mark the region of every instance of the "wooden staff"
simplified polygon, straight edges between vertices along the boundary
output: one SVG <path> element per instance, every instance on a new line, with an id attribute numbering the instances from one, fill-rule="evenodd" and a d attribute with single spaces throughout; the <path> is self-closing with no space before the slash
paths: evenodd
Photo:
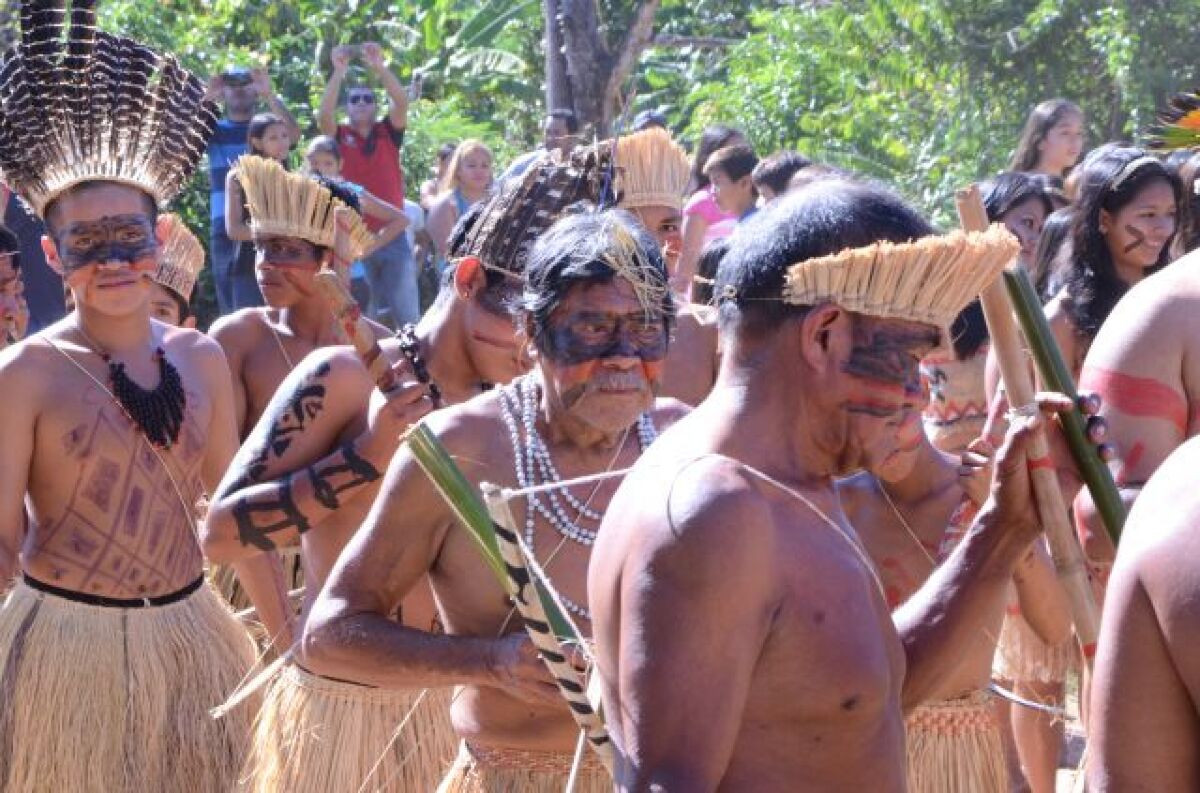
<path id="1" fill-rule="evenodd" d="M 1087 666 L 1091 667 L 1099 631 L 1099 613 L 1089 581 L 1083 554 L 1070 522 L 1067 509 L 1044 432 L 1038 431 L 1030 441 L 1028 463 L 1031 482 L 1058 579 L 1068 596 L 1077 635 Z M 991 339 L 991 346 L 996 355 L 1010 404 L 1013 408 L 1024 408 L 1035 404 L 1035 393 L 1028 365 L 1002 279 L 996 279 L 981 292 L 980 297 Z M 956 203 L 961 225 L 966 231 L 984 231 L 990 226 L 977 185 L 956 191 Z"/>
<path id="2" fill-rule="evenodd" d="M 342 277 L 332 270 L 322 270 L 315 275 L 315 282 L 327 301 L 341 331 L 352 345 L 366 367 L 372 379 L 383 393 L 387 394 L 397 387 L 399 381 L 387 357 L 383 355 L 369 323 L 362 316 L 360 307 L 354 299 Z"/>

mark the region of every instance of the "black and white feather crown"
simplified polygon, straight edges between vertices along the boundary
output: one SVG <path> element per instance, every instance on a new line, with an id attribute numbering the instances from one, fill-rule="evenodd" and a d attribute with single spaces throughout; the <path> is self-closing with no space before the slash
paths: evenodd
<path id="1" fill-rule="evenodd" d="M 95 23 L 95 0 L 21 0 L 20 41 L 0 62 L 0 178 L 39 216 L 50 202 L 69 188 L 87 181 L 109 181 L 128 184 L 144 190 L 163 207 L 183 188 L 203 154 L 217 121 L 217 105 L 204 101 L 205 87 L 201 79 L 182 67 L 174 55 L 159 53 L 137 41 L 99 31 Z"/>

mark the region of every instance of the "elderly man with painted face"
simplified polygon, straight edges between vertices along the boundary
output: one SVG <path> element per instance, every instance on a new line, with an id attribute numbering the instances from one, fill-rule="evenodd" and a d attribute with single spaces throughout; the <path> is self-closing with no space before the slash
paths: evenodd
<path id="1" fill-rule="evenodd" d="M 336 559 L 365 518 L 404 430 L 429 410 L 465 403 L 495 383 L 507 383 L 527 369 L 510 312 L 521 292 L 525 259 L 530 245 L 576 194 L 561 188 L 563 179 L 578 185 L 590 175 L 569 165 L 541 164 L 465 214 L 451 239 L 451 260 L 439 296 L 419 324 L 400 337 L 380 342 L 381 351 L 410 384 L 370 402 L 377 388 L 355 350 L 343 346 L 320 349 L 309 355 L 281 386 L 219 487 L 203 530 L 205 553 L 215 561 L 228 563 L 258 552 L 258 548 L 300 546 L 306 581 L 304 615 L 308 612 Z M 401 790 L 426 791 L 435 788 L 454 754 L 456 740 L 449 722 L 450 688 L 370 688 L 309 673 L 303 653 L 296 647 L 294 661 L 272 680 L 259 717 L 247 778 L 254 790 L 323 793 L 377 788 L 384 780 Z M 396 619 L 412 628 L 437 632 L 436 609 L 427 583 L 421 582 L 405 597 Z M 539 220 L 514 229 L 534 212 Z"/>
<path id="2" fill-rule="evenodd" d="M 0 176 L 45 223 L 44 254 L 75 296 L 73 313 L 0 354 L 0 393 L 10 395 L 0 421 L 0 579 L 15 584 L 0 610 L 0 680 L 5 715 L 0 732 L 0 790 L 227 792 L 234 786 L 250 728 L 246 717 L 215 723 L 208 714 L 247 673 L 255 658 L 251 637 L 203 579 L 203 559 L 195 532 L 197 501 L 214 488 L 236 449 L 229 378 L 219 346 L 193 330 L 175 328 L 150 319 L 149 300 L 164 232 L 157 211 L 187 184 L 215 122 L 215 106 L 202 101 L 203 84 L 172 57 L 96 29 L 89 7 L 77 5 L 64 25 L 62 9 L 28 2 L 22 9 L 22 42 L 0 65 Z M 26 137 L 36 128 L 37 146 Z"/>
<path id="3" fill-rule="evenodd" d="M 551 488 L 512 502 L 524 538 L 586 633 L 590 614 L 585 593 L 586 570 L 599 522 L 618 479 L 570 485 L 575 478 L 624 469 L 637 459 L 655 436 L 686 410 L 678 403 L 653 397 L 667 348 L 671 305 L 666 274 L 654 241 L 624 212 L 610 210 L 564 217 L 537 242 L 529 258 L 522 304 L 523 327 L 537 354 L 536 370 L 509 385 L 424 419 L 474 484 L 486 481 L 513 488 L 552 484 Z M 459 686 L 451 718 L 465 745 L 440 791 L 562 791 L 579 731 L 511 611 L 510 603 L 471 539 L 404 447 L 392 460 L 375 506 L 336 564 L 304 628 L 304 656 L 314 672 L 382 687 Z M 406 594 L 428 574 L 447 635 L 437 636 L 393 623 L 388 617 Z M 602 766 L 588 757 L 578 791 L 610 791 L 611 782 Z"/>
<path id="4" fill-rule="evenodd" d="M 998 484 L 964 539 L 918 593 L 892 615 L 873 567 L 840 508 L 832 478 L 878 462 L 895 447 L 895 428 L 920 406 L 918 360 L 940 340 L 940 330 L 1015 253 L 1016 242 L 1005 232 L 927 238 L 932 228 L 901 200 L 870 186 L 825 181 L 783 199 L 738 228 L 716 282 L 725 350 L 717 385 L 702 405 L 663 436 L 623 482 L 604 518 L 588 578 L 605 708 L 621 758 L 617 786 L 623 790 L 830 790 L 905 790 L 904 712 L 925 700 L 954 696 L 952 672 L 987 616 L 1001 611 L 1013 568 L 1039 530 L 1030 499 L 1025 450 L 1036 417 L 1019 420 L 998 457 Z"/>

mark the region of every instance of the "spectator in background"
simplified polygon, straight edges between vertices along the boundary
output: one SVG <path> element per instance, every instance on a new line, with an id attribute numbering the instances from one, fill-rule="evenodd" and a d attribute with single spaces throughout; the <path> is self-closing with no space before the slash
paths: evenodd
<path id="1" fill-rule="evenodd" d="M 23 287 L 20 271 L 20 247 L 16 234 L 0 224 L 0 349 L 23 339 L 27 333 L 29 322 L 29 311 L 23 296 Z"/>
<path id="2" fill-rule="evenodd" d="M 1054 210 L 1045 220 L 1035 253 L 1030 274 L 1033 279 L 1037 292 L 1044 302 L 1058 294 L 1063 284 L 1065 266 L 1070 257 L 1070 230 L 1073 211 L 1070 206 Z"/>
<path id="3" fill-rule="evenodd" d="M 262 301 L 243 304 L 236 303 L 233 270 L 237 255 L 237 243 L 227 235 L 224 221 L 227 203 L 225 195 L 228 173 L 233 164 L 247 149 L 250 122 L 260 102 L 265 101 L 273 114 L 281 120 L 289 140 L 289 148 L 301 140 L 299 126 L 280 98 L 275 94 L 267 70 L 232 67 L 210 79 L 206 98 L 221 101 L 224 112 L 207 147 L 210 181 L 210 257 L 214 287 L 219 313 L 224 315 L 243 305 L 259 305 Z M 238 289 L 241 294 L 257 294 L 252 268 Z"/>
<path id="4" fill-rule="evenodd" d="M 493 156 L 487 146 L 479 140 L 469 139 L 459 144 L 451 160 L 438 198 L 429 212 L 427 228 L 433 247 L 433 255 L 438 263 L 437 268 L 441 272 L 450 235 L 458 220 L 469 208 L 487 195 L 493 180 Z"/>
<path id="5" fill-rule="evenodd" d="M 751 176 L 758 163 L 758 159 L 749 145 L 735 145 L 719 149 L 709 158 L 704 170 L 711 184 L 715 201 L 721 210 L 736 217 L 739 224 L 756 212 L 758 195 Z"/>
<path id="6" fill-rule="evenodd" d="M 383 247 L 408 231 L 411 221 L 406 212 L 374 196 L 361 185 L 343 178 L 342 172 L 343 162 L 340 148 L 334 138 L 324 135 L 314 138 L 309 144 L 305 153 L 305 168 L 311 174 L 337 181 L 356 195 L 364 220 L 372 219 L 384 225 L 375 234 L 375 248 Z M 350 273 L 352 293 L 359 305 L 368 307 L 368 315 L 374 319 L 381 313 L 380 306 L 384 298 L 401 287 L 388 282 L 389 276 L 399 270 L 385 271 L 377 293 L 376 286 L 369 281 L 364 261 L 359 259 L 352 263 Z"/>
<path id="7" fill-rule="evenodd" d="M 714 125 L 705 129 L 700 139 L 692 164 L 692 178 L 687 192 L 692 196 L 683 207 L 682 243 L 679 265 L 674 274 L 673 287 L 676 292 L 685 295 L 689 294 L 700 253 L 704 246 L 713 240 L 727 236 L 733 229 L 736 217 L 721 210 L 717 204 L 710 188 L 710 180 L 705 174 L 705 167 L 710 156 L 719 149 L 729 146 L 747 144 L 743 132 L 723 125 Z"/>
<path id="8" fill-rule="evenodd" d="M 1083 151 L 1085 135 L 1085 119 L 1082 111 L 1076 104 L 1064 99 L 1053 99 L 1041 103 L 1034 108 L 1027 120 L 1009 166 L 1009 170 L 1045 174 L 1058 180 L 1058 186 L 1062 188 L 1064 178 L 1078 161 Z"/>
<path id="9" fill-rule="evenodd" d="M 546 152 L 557 150 L 565 157 L 570 154 L 578 142 L 580 125 L 575 113 L 568 109 L 553 109 L 548 113 L 543 126 L 544 139 L 542 147 L 517 158 L 502 174 L 501 181 L 505 181 L 523 174 L 536 159 Z"/>
<path id="10" fill-rule="evenodd" d="M 226 236 L 237 245 L 233 264 L 228 273 L 228 279 L 232 289 L 230 311 L 264 305 L 255 272 L 256 253 L 249 224 L 250 218 L 236 163 L 229 170 L 226 175 L 224 224 Z M 286 166 L 286 159 L 292 144 L 285 120 L 272 113 L 261 113 L 254 116 L 248 124 L 247 141 L 247 154 L 275 160 Z"/>
<path id="11" fill-rule="evenodd" d="M 28 333 L 34 333 L 60 319 L 65 314 L 64 299 L 64 285 L 60 276 L 47 266 L 41 243 L 42 236 L 46 233 L 44 225 L 40 219 L 29 212 L 16 196 L 0 182 L 0 211 L 0 225 L 6 226 L 17 238 L 19 250 L 20 274 L 24 296 L 29 314 Z"/>
<path id="12" fill-rule="evenodd" d="M 713 290 L 719 266 L 729 248 L 729 238 L 720 238 L 714 240 L 704 247 L 699 260 L 696 274 L 692 288 L 692 302 L 704 305 L 715 305 Z"/>
<path id="13" fill-rule="evenodd" d="M 426 212 L 430 211 L 438 195 L 440 185 L 444 180 L 448 164 L 455 151 L 457 144 L 448 142 L 442 144 L 437 151 L 436 158 L 431 177 L 421 184 L 419 195 L 420 208 Z"/>
<path id="14" fill-rule="evenodd" d="M 669 131 L 667 120 L 664 114 L 656 110 L 645 110 L 638 113 L 635 117 L 632 127 L 632 132 L 637 132 L 656 127 Z"/>
<path id="15" fill-rule="evenodd" d="M 758 162 L 751 174 L 753 185 L 766 204 L 786 193 L 793 175 L 813 164 L 810 159 L 795 151 L 783 149 Z"/>
<path id="16" fill-rule="evenodd" d="M 332 50 L 333 71 L 322 98 L 318 114 L 318 127 L 323 134 L 334 138 L 339 146 L 344 179 L 361 186 L 376 198 L 398 209 L 404 205 L 404 179 L 401 162 L 401 154 L 407 122 L 409 91 L 384 63 L 382 49 L 378 43 L 368 42 L 357 46 L 339 45 Z M 398 235 L 363 259 L 376 311 L 372 316 L 397 327 L 419 319 L 415 266 L 406 235 Z M 354 56 L 359 56 L 369 71 L 381 84 L 389 99 L 387 118 L 380 118 L 378 97 L 373 87 L 355 82 L 346 92 L 346 125 L 337 122 L 338 99 Z M 364 217 L 367 227 L 377 235 L 385 224 L 377 217 Z M 415 74 L 411 89 L 413 99 L 420 94 L 420 74 Z"/>

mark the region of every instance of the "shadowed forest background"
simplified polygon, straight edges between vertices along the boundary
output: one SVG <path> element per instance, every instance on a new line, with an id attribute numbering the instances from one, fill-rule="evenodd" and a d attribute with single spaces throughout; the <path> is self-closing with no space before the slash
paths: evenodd
<path id="1" fill-rule="evenodd" d="M 104 0 L 100 5 L 101 25 L 174 52 L 204 77 L 229 65 L 264 65 L 309 138 L 316 133 L 314 110 L 329 72 L 329 52 L 335 44 L 379 41 L 402 81 L 419 68 L 425 76 L 423 97 L 412 105 L 403 157 L 410 197 L 428 174 L 438 144 L 478 136 L 492 148 L 500 164 L 537 145 L 546 104 L 572 107 L 600 136 L 620 127 L 627 114 L 653 108 L 665 113 L 675 134 L 688 145 L 707 123 L 722 122 L 743 128 L 759 153 L 784 148 L 888 182 L 944 224 L 949 222 L 954 187 L 1004 169 L 1030 107 L 1056 95 L 1078 102 L 1087 114 L 1088 144 L 1117 139 L 1141 141 L 1153 122 L 1155 110 L 1171 93 L 1197 85 L 1200 0 L 1059 0 L 753 0 L 407 0 Z M 207 172 L 201 168 L 178 206 L 200 238 L 207 238 Z M 6 50 L 16 36 L 16 3 L 0 7 L 0 43 Z"/>

